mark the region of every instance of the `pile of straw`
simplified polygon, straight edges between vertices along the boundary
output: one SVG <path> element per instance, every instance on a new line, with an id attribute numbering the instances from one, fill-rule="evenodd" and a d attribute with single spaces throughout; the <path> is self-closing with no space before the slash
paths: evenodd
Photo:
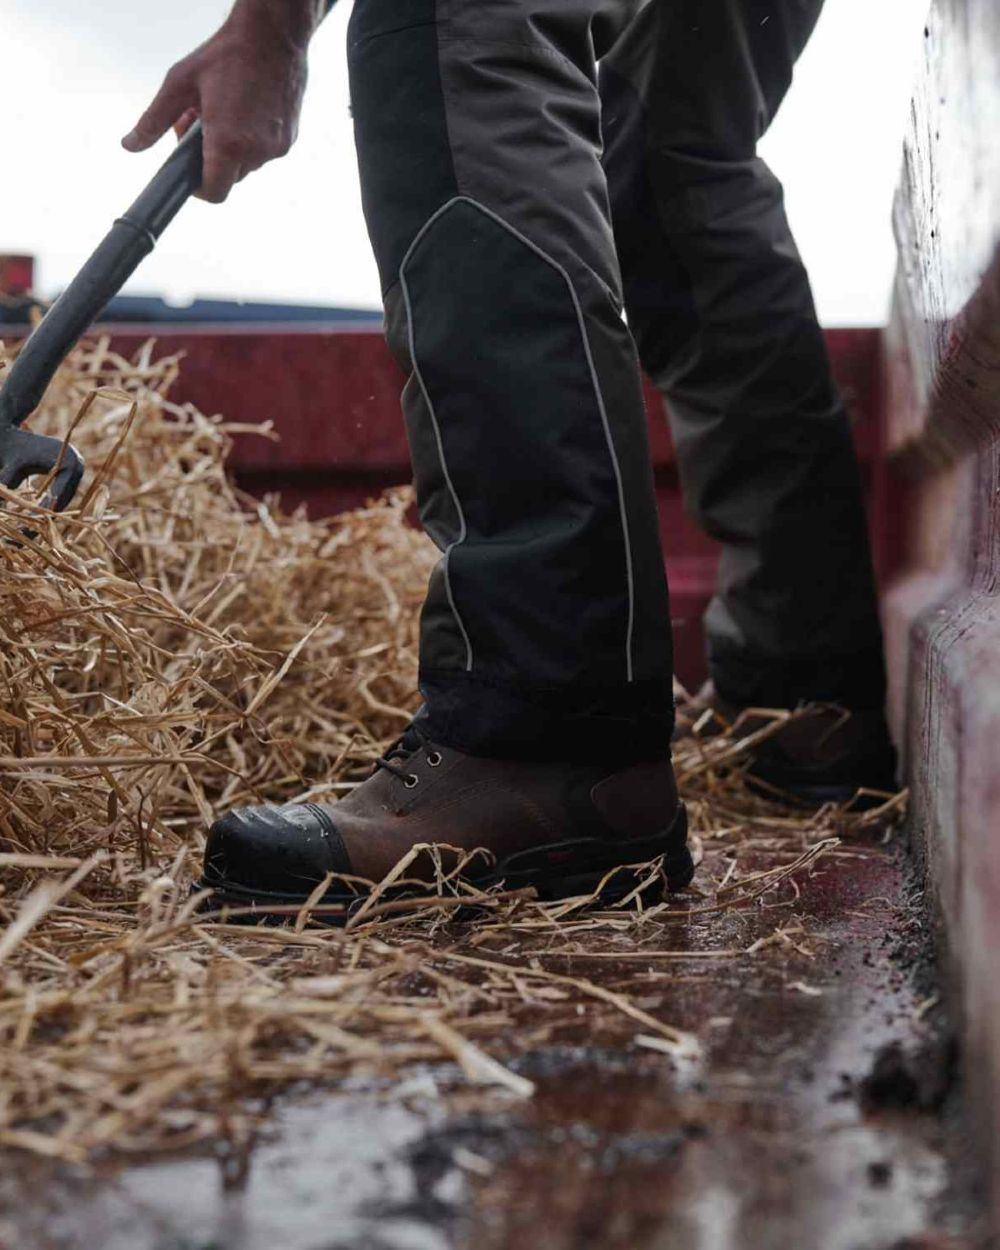
<path id="1" fill-rule="evenodd" d="M 3 494 L 0 542 L 0 1144 L 78 1162 L 104 1151 L 171 1149 L 215 1139 L 245 1140 L 254 1122 L 249 1097 L 300 1080 L 387 1079 L 418 1064 L 447 1059 L 468 1079 L 531 1094 L 511 1051 L 514 1022 L 525 1039 L 555 1036 L 563 1025 L 630 1030 L 640 1044 L 687 1055 L 699 1044 L 669 1021 L 593 975 L 596 960 L 659 949 L 666 966 L 676 925 L 769 901 L 793 904 L 796 876 L 837 851 L 839 839 L 898 812 L 899 799 L 863 816 L 831 808 L 804 819 L 749 793 L 738 772 L 749 742 L 739 731 L 709 743 L 690 740 L 678 753 L 679 772 L 704 860 L 699 891 L 651 909 L 632 897 L 612 911 L 584 911 L 584 899 L 549 905 L 500 893 L 480 899 L 479 921 L 455 920 L 456 887 L 402 914 L 390 904 L 370 909 L 348 932 L 318 928 L 305 911 L 286 928 L 250 929 L 197 913 L 190 891 L 212 812 L 240 803 L 334 796 L 359 781 L 415 708 L 417 614 L 435 551 L 405 520 L 409 492 L 396 492 L 362 510 L 320 523 L 241 496 L 226 478 L 225 457 L 235 426 L 169 399 L 179 360 L 154 358 L 151 346 L 126 362 L 103 339 L 78 348 L 53 385 L 32 428 L 73 438 L 88 460 L 88 485 L 69 513 L 52 518 L 25 492 Z M 741 957 L 746 951 L 705 950 L 706 958 Z M 774 932 L 784 934 L 788 913 L 778 910 Z"/>

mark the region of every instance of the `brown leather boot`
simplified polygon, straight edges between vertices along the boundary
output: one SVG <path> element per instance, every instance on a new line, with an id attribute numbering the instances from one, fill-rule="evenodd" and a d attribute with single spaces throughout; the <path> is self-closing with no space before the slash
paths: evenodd
<path id="1" fill-rule="evenodd" d="M 865 789 L 891 794 L 897 789 L 895 752 L 882 709 L 851 711 L 833 705 L 819 703 L 802 706 L 795 717 L 750 751 L 747 774 L 750 779 L 760 781 L 810 804 L 847 801 Z M 675 743 L 691 735 L 707 739 L 728 731 L 738 722 L 741 737 L 768 726 L 769 720 L 725 701 L 710 682 L 706 682 L 696 695 L 679 708 L 674 736 Z"/>
<path id="2" fill-rule="evenodd" d="M 662 856 L 662 877 L 671 891 L 685 888 L 694 874 L 684 806 L 679 800 L 669 758 L 611 770 L 591 763 L 528 762 L 474 757 L 430 742 L 418 725 L 412 725 L 363 784 L 334 805 L 308 803 L 236 809 L 217 821 L 210 831 L 201 886 L 214 890 L 214 903 L 261 908 L 302 904 L 329 873 L 335 876 L 322 900 L 323 909 L 342 907 L 345 918 L 414 846 L 433 843 L 446 871 L 461 862 L 464 853 L 483 848 L 462 869 L 463 879 L 483 888 L 502 883 L 509 889 L 533 885 L 544 899 L 594 892 L 607 873 L 619 866 L 644 865 Z M 434 881 L 435 858 L 423 850 L 406 869 L 397 893 Z M 602 903 L 622 897 L 650 874 L 616 873 L 601 896 Z"/>

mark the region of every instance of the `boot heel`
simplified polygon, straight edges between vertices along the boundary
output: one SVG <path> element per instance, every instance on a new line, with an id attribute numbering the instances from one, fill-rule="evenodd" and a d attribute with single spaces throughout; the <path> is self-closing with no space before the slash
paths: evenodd
<path id="1" fill-rule="evenodd" d="M 503 882 L 508 889 L 531 885 L 537 890 L 539 898 L 547 901 L 598 894 L 597 901 L 603 904 L 616 903 L 641 886 L 644 903 L 648 906 L 660 900 L 665 888 L 672 892 L 684 889 L 692 880 L 696 868 L 687 843 L 687 813 L 683 804 L 679 804 L 670 827 L 657 834 L 623 841 L 579 839 L 537 847 L 516 854 L 498 866 L 489 879 L 489 884 Z M 662 871 L 651 875 L 643 866 L 638 869 L 627 867 L 628 863 L 644 865 L 657 859 L 661 859 Z M 553 863 L 561 866 L 554 870 Z"/>
<path id="2" fill-rule="evenodd" d="M 695 872 L 695 866 L 688 842 L 688 818 L 686 806 L 681 802 L 673 823 L 667 835 L 668 848 L 663 855 L 663 874 L 670 892 L 680 891 L 690 884 Z"/>
<path id="3" fill-rule="evenodd" d="M 604 905 L 611 905 L 622 900 L 640 886 L 643 904 L 648 907 L 662 900 L 665 892 L 677 892 L 687 887 L 695 875 L 695 863 L 687 842 L 688 824 L 686 807 L 681 803 L 670 828 L 664 836 L 669 846 L 662 851 L 662 872 L 651 877 L 647 872 L 624 868 L 614 873 L 600 890 L 596 901 Z M 555 899 L 590 894 L 597 890 L 611 869 L 607 868 L 586 871 L 536 883 L 541 899 Z"/>
<path id="4" fill-rule="evenodd" d="M 695 863 L 689 848 L 685 845 L 681 850 L 664 856 L 663 869 L 669 892 L 675 892 L 685 889 L 691 882 L 695 873 Z"/>

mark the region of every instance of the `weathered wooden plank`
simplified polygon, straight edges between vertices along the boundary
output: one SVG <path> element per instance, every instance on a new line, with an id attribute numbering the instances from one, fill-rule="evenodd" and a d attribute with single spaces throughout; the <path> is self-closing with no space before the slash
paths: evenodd
<path id="1" fill-rule="evenodd" d="M 891 444 L 914 472 L 905 519 L 910 570 L 885 599 L 892 719 L 905 749 L 912 794 L 913 827 L 939 901 L 963 999 L 967 1070 L 994 1177 L 1000 1163 L 1000 833 L 1000 142 L 1000 9 L 995 0 L 936 0 L 927 26 L 922 70 L 915 94 L 895 215 L 899 261 L 893 322 L 888 335 L 887 419 Z M 1000 1214 L 1000 1179 L 993 1199 Z"/>

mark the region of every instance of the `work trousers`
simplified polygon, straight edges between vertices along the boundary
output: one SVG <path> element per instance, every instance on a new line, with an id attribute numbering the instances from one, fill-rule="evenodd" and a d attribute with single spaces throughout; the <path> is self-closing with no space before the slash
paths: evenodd
<path id="1" fill-rule="evenodd" d="M 706 616 L 710 670 L 720 693 L 733 704 L 783 706 L 819 699 L 858 708 L 881 704 L 884 691 L 882 648 L 857 464 L 804 271 L 786 222 L 780 185 L 756 153 L 820 10 L 820 0 L 355 0 L 348 39 L 353 110 L 366 218 L 381 277 L 389 344 L 408 375 L 403 406 L 423 526 L 442 552 L 421 617 L 420 682 L 427 728 L 435 740 L 475 754 L 543 758 L 639 759 L 665 753 L 673 721 L 670 617 L 640 381 L 640 362 L 667 396 L 686 506 L 723 548 L 717 589 Z"/>

